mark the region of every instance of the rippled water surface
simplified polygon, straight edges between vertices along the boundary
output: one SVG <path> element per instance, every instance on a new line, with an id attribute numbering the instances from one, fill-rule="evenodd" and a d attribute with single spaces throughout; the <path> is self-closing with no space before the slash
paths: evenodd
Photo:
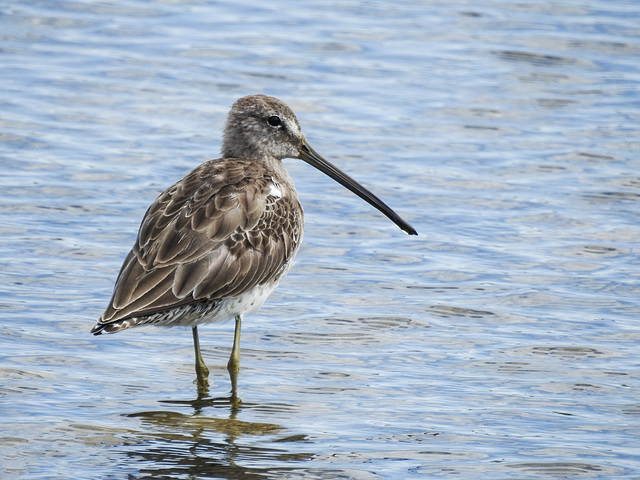
<path id="1" fill-rule="evenodd" d="M 0 450 L 1 479 L 386 478 L 540 479 L 557 478 L 640 478 L 640 374 L 640 4 L 636 1 L 535 1 L 333 2 L 61 1 L 0 2 Z M 232 341 L 232 323 L 201 327 L 201 341 L 214 383 L 208 397 L 197 399 L 189 330 L 138 329 L 94 338 L 88 331 L 107 304 L 119 266 L 135 238 L 140 219 L 157 194 L 202 161 L 217 156 L 225 114 L 235 98 L 252 93 L 272 94 L 292 105 L 313 147 L 372 189 L 415 226 L 421 235 L 409 238 L 369 206 L 306 165 L 286 160 L 306 210 L 306 237 L 295 267 L 259 313 L 245 318 L 239 384 L 241 406 L 231 405 L 226 364 Z"/>

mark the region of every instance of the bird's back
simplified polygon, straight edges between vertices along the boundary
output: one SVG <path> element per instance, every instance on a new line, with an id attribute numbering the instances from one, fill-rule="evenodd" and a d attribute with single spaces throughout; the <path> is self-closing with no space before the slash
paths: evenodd
<path id="1" fill-rule="evenodd" d="M 256 161 L 247 159 L 223 158 L 202 164 L 159 196 L 146 212 L 134 246 L 121 268 L 110 303 L 92 333 L 110 333 L 139 324 L 148 323 L 171 326 L 185 320 L 184 324 L 223 320 L 244 312 L 233 312 L 233 299 L 239 300 L 238 309 L 248 309 L 252 299 L 261 304 L 287 271 L 300 245 L 303 231 L 303 213 L 290 178 L 279 160 Z"/>

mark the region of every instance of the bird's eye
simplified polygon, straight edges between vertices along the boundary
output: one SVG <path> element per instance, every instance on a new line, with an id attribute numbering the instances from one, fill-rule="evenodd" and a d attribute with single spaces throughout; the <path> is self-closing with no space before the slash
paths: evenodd
<path id="1" fill-rule="evenodd" d="M 276 115 L 272 115 L 267 119 L 267 123 L 271 126 L 274 127 L 278 127 L 282 125 L 282 121 L 280 117 Z"/>

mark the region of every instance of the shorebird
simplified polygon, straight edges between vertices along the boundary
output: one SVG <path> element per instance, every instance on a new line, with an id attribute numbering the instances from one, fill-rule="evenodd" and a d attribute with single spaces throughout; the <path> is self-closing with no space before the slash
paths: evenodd
<path id="1" fill-rule="evenodd" d="M 91 331 L 95 335 L 115 332 L 141 325 L 192 327 L 195 355 L 195 366 L 199 391 L 208 391 L 208 373 L 199 345 L 197 325 L 236 319 L 233 346 L 227 367 L 235 396 L 239 366 L 240 331 L 243 315 L 257 311 L 289 270 L 300 245 L 303 234 L 303 213 L 293 182 L 281 160 L 285 158 L 300 158 L 335 180 L 380 211 L 409 235 L 417 235 L 416 230 L 371 192 L 327 161 L 309 145 L 292 110 L 278 99 L 262 95 L 239 98 L 232 106 L 225 125 L 220 158 L 203 163 L 162 193 L 148 209 L 142 221 L 135 244 L 122 265 L 108 306 Z"/>

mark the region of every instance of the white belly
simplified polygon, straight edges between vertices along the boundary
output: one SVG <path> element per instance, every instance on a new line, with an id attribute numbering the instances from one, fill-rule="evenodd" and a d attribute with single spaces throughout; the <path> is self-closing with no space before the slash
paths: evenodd
<path id="1" fill-rule="evenodd" d="M 154 315 L 146 319 L 138 324 L 150 324 L 164 327 L 187 326 L 193 327 L 200 324 L 217 323 L 225 322 L 239 315 L 249 314 L 258 311 L 289 270 L 291 261 L 277 278 L 277 280 L 272 283 L 257 286 L 250 290 L 237 296 L 209 302 L 199 302 Z"/>

